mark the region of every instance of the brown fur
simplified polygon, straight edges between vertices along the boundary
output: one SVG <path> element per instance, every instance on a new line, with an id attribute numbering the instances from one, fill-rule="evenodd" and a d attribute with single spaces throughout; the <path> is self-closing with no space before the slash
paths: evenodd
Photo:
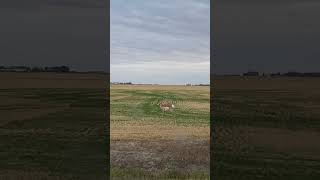
<path id="1" fill-rule="evenodd" d="M 171 108 L 172 107 L 172 103 L 171 103 L 167 101 L 162 101 L 161 103 L 160 101 L 160 105 L 159 103 L 160 107 L 170 107 Z"/>
<path id="2" fill-rule="evenodd" d="M 164 111 L 172 111 L 173 107 L 172 109 L 172 103 L 171 103 L 167 101 L 163 101 L 159 103 L 159 105 L 163 112 Z"/>

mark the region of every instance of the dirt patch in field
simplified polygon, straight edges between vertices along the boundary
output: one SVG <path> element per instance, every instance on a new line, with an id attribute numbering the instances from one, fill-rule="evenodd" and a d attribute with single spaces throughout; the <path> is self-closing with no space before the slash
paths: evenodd
<path id="1" fill-rule="evenodd" d="M 191 172 L 200 171 L 209 172 L 209 127 L 183 126 L 175 126 L 171 124 L 154 123 L 152 124 L 137 122 L 133 123 L 123 122 L 111 122 L 111 161 L 112 167 L 129 168 L 137 168 L 152 172 L 161 171 L 167 171 L 174 170 L 184 172 Z"/>
<path id="2" fill-rule="evenodd" d="M 190 139 L 181 141 L 177 140 L 150 140 L 146 141 L 136 140 L 123 140 L 119 141 L 111 140 L 111 167 L 132 168 L 137 168 L 152 172 L 174 170 L 183 172 L 194 171 L 198 171 L 209 172 L 209 140 L 200 140 Z"/>
<path id="3" fill-rule="evenodd" d="M 173 170 L 180 172 L 209 172 L 209 127 L 185 126 L 175 126 L 171 124 L 155 123 L 151 124 L 138 122 L 131 123 L 125 122 L 111 122 L 111 167 L 130 168 L 137 168 L 148 171 L 157 172 L 166 172 Z"/>

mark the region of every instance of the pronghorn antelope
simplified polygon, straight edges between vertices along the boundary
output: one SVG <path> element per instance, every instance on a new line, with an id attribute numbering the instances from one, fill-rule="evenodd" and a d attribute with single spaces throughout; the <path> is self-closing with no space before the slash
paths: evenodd
<path id="1" fill-rule="evenodd" d="M 175 106 L 171 103 L 167 101 L 163 101 L 159 103 L 159 105 L 163 112 L 166 111 L 172 111 L 174 107 L 175 109 Z"/>

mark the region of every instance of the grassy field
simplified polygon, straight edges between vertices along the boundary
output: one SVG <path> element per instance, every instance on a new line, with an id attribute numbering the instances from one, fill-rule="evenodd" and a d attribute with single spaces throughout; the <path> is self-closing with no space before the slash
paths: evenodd
<path id="1" fill-rule="evenodd" d="M 212 164 L 213 176 L 215 179 L 226 180 L 234 179 L 239 180 L 260 179 L 264 180 L 277 179 L 281 180 L 286 179 L 320 179 L 320 145 L 319 141 L 320 137 L 320 78 L 288 78 L 282 77 L 266 78 L 218 77 L 213 77 L 214 81 L 213 90 L 212 109 L 213 133 L 212 144 L 213 160 Z"/>
<path id="2" fill-rule="evenodd" d="M 209 130 L 210 98 L 209 87 L 201 87 L 146 85 L 111 85 L 111 92 L 111 173 L 112 179 L 209 179 Z M 162 112 L 157 104 L 163 100 L 168 100 L 173 102 L 176 107 L 173 112 Z"/>
<path id="3" fill-rule="evenodd" d="M 112 179 L 209 179 L 209 117 L 213 120 L 212 147 L 213 158 L 212 165 L 214 178 L 223 180 L 278 179 L 305 179 L 316 180 L 320 179 L 320 110 L 320 78 L 274 78 L 268 79 L 229 77 L 214 77 L 213 86 L 212 112 L 210 116 L 209 87 L 118 85 L 111 87 L 111 171 Z M 50 180 L 73 179 L 106 179 L 107 163 L 107 110 L 104 77 L 99 75 L 78 74 L 0 73 L 0 179 L 16 179 L 29 180 L 46 179 Z M 163 113 L 156 104 L 163 99 L 171 100 L 176 106 L 175 111 Z"/>
<path id="4" fill-rule="evenodd" d="M 81 74 L 25 73 L 0 73 L 1 84 L 0 91 L 0 142 L 0 179 L 42 180 L 87 179 L 106 179 L 107 175 L 107 140 L 108 136 L 107 115 L 107 104 L 104 83 L 105 79 L 100 75 Z"/>

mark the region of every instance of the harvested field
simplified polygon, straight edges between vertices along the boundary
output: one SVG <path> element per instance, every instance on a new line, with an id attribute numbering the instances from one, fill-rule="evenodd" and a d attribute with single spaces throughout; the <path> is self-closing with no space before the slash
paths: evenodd
<path id="1" fill-rule="evenodd" d="M 106 153 L 107 149 L 107 140 L 108 136 L 106 117 L 106 95 L 105 88 L 101 88 L 105 82 L 105 78 L 99 75 L 89 74 L 66 74 L 44 73 L 0 73 L 1 84 L 0 91 L 0 112 L 1 116 L 0 121 L 0 179 L 8 179 L 35 180 L 46 179 L 50 180 L 93 179 L 106 179 L 107 164 L 108 158 Z"/>
<path id="2" fill-rule="evenodd" d="M 210 132 L 209 123 L 209 87 L 166 86 L 156 85 L 112 85 L 111 90 L 111 170 L 112 179 L 209 179 L 209 145 L 210 141 L 209 136 Z M 175 105 L 173 111 L 163 112 L 158 104 L 166 99 Z"/>
<path id="3" fill-rule="evenodd" d="M 133 140 L 150 139 L 157 138 L 155 139 L 172 140 L 176 140 L 178 136 L 183 136 L 186 138 L 191 138 L 209 140 L 208 132 L 209 130 L 208 126 L 176 126 L 172 123 L 164 124 L 166 123 L 151 123 L 153 122 L 147 123 L 142 121 L 140 122 L 123 122 L 114 122 L 111 124 L 112 138 L 114 140 Z"/>
<path id="4" fill-rule="evenodd" d="M 255 179 L 267 180 L 272 179 L 283 180 L 290 179 L 320 179 L 320 147 L 318 141 L 320 137 L 320 114 L 317 110 L 320 104 L 320 83 L 320 78 L 289 78 L 283 77 L 265 78 L 249 77 L 251 78 L 235 77 L 213 77 L 214 81 L 214 96 L 211 103 L 213 107 L 212 118 L 214 123 L 213 130 L 213 174 L 215 179 L 227 180 L 234 179 L 240 180 Z"/>

